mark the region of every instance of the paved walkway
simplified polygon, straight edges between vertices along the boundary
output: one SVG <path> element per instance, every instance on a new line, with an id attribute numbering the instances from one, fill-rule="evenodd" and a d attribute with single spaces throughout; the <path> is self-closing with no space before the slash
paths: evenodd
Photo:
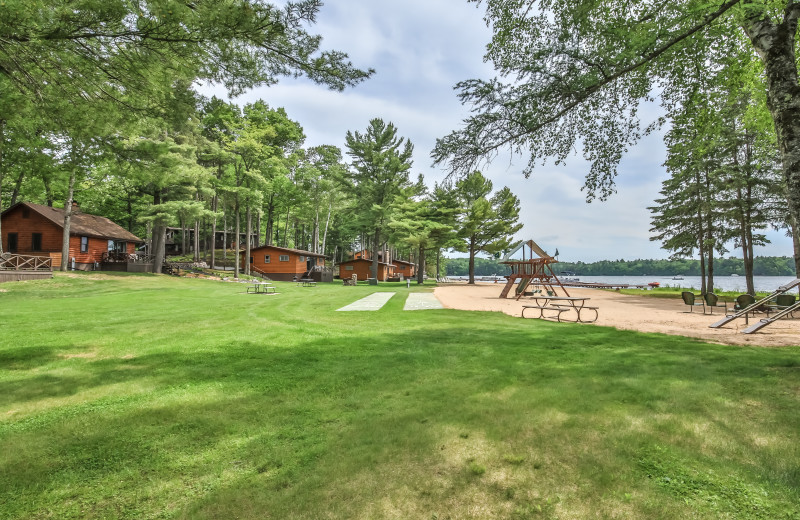
<path id="1" fill-rule="evenodd" d="M 383 307 L 396 292 L 375 292 L 342 308 L 338 309 L 338 311 L 376 311 Z"/>
<path id="2" fill-rule="evenodd" d="M 426 310 L 443 309 L 443 306 L 433 293 L 409 293 L 403 310 Z"/>

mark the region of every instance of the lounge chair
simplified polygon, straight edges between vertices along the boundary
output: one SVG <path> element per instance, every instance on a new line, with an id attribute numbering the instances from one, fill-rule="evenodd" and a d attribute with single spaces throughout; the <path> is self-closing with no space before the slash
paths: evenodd
<path id="1" fill-rule="evenodd" d="M 693 306 L 702 306 L 705 314 L 705 303 L 702 298 L 698 299 L 696 294 L 688 291 L 681 292 L 682 299 L 686 305 L 690 306 L 690 312 L 693 312 Z"/>
<path id="2" fill-rule="evenodd" d="M 749 294 L 743 294 L 736 297 L 733 310 L 736 312 L 741 311 L 753 305 L 756 301 L 754 296 Z M 754 308 L 751 312 L 753 317 L 755 317 L 755 313 L 757 309 Z"/>
<path id="3" fill-rule="evenodd" d="M 713 307 L 724 307 L 726 315 L 728 310 L 727 307 L 727 302 L 720 302 L 718 296 L 712 292 L 707 292 L 704 296 L 705 303 L 709 308 L 711 314 L 713 314 Z M 705 308 L 704 311 L 705 314 Z"/>
<path id="4" fill-rule="evenodd" d="M 794 305 L 796 301 L 796 296 L 789 294 L 781 294 L 776 297 L 774 304 L 769 306 L 768 308 L 770 312 L 779 312 Z M 790 312 L 790 316 L 794 318 L 793 312 Z"/>

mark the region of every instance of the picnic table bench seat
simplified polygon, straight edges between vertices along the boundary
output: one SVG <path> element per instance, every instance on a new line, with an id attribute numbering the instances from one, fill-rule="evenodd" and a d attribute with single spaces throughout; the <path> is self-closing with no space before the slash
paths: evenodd
<path id="1" fill-rule="evenodd" d="M 539 318 L 543 318 L 545 310 L 549 310 L 557 312 L 557 315 L 553 316 L 557 318 L 559 322 L 561 321 L 560 317 L 563 312 L 569 311 L 573 307 L 562 305 L 539 305 L 529 304 L 524 306 L 523 304 L 522 317 L 525 318 L 525 309 L 538 309 L 540 312 Z"/>

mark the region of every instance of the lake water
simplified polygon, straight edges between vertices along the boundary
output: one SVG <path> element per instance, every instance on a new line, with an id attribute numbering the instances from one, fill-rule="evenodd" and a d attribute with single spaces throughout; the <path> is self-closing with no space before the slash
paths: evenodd
<path id="1" fill-rule="evenodd" d="M 617 284 L 645 285 L 651 282 L 659 282 L 662 287 L 678 287 L 699 290 L 701 286 L 701 278 L 697 276 L 684 276 L 684 280 L 674 280 L 670 277 L 652 276 L 578 276 L 579 281 Z M 772 292 L 780 286 L 793 281 L 796 277 L 788 276 L 754 276 L 755 291 Z M 746 292 L 746 282 L 745 277 L 715 276 L 714 281 L 715 290 L 721 291 Z M 476 276 L 476 281 L 483 283 L 493 283 L 480 280 L 481 276 Z M 468 277 L 451 277 L 465 279 Z M 505 282 L 502 280 L 497 283 Z"/>

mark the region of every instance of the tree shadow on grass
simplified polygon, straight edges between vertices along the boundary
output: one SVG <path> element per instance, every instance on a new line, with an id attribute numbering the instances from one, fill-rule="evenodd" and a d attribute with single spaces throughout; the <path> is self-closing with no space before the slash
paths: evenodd
<path id="1" fill-rule="evenodd" d="M 311 513 L 324 503 L 324 494 L 336 487 L 337 457 L 352 457 L 356 462 L 348 470 L 370 473 L 370 461 L 384 462 L 404 455 L 405 446 L 426 452 L 437 450 L 441 428 L 480 429 L 496 443 L 515 433 L 501 427 L 521 414 L 540 414 L 554 409 L 579 421 L 618 411 L 621 405 L 635 418 L 677 405 L 700 417 L 714 400 L 731 392 L 748 393 L 740 382 L 769 376 L 797 386 L 797 371 L 774 372 L 770 367 L 790 362 L 791 352 L 746 350 L 672 337 L 602 328 L 523 323 L 498 336 L 496 327 L 461 327 L 446 325 L 407 331 L 367 330 L 350 333 L 345 340 L 321 337 L 286 346 L 262 342 L 239 342 L 200 352 L 173 350 L 124 359 L 118 358 L 64 360 L 68 375 L 35 372 L 0 383 L 0 402 L 4 408 L 45 398 L 63 398 L 113 385 L 130 385 L 130 392 L 51 409 L 0 425 L 0 452 L 9 454 L 0 461 L 0 504 L 20 496 L 18 516 L 36 515 L 49 510 L 66 517 L 91 503 L 86 518 L 117 510 L 119 516 L 153 515 L 165 508 L 194 512 L 201 516 L 235 516 L 252 508 L 291 507 L 292 500 L 315 498 L 304 509 Z M 59 350 L 33 348 L 34 356 L 13 355 L 53 363 Z M 772 426 L 789 434 L 797 425 L 775 416 Z M 59 494 L 73 493 L 74 500 L 59 504 Z M 789 403 L 775 391 L 779 407 Z M 676 382 L 688 390 L 676 393 Z"/>

